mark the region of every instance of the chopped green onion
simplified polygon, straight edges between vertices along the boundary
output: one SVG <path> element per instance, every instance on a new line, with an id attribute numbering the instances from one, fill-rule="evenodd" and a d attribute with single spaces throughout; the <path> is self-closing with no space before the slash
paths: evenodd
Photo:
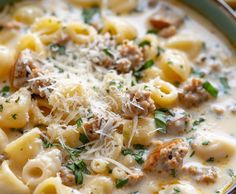
<path id="1" fill-rule="evenodd" d="M 150 46 L 151 45 L 150 41 L 146 40 L 143 41 L 139 43 L 139 47 Z"/>
<path id="2" fill-rule="evenodd" d="M 78 128 L 80 128 L 82 126 L 83 122 L 82 118 L 79 118 L 76 122 Z"/>
<path id="3" fill-rule="evenodd" d="M 114 58 L 114 54 L 107 48 L 104 48 L 103 51 L 105 54 L 112 58 Z"/>
<path id="4" fill-rule="evenodd" d="M 116 188 L 121 188 L 127 184 L 128 182 L 128 178 L 126 179 L 120 179 L 116 180 Z"/>
<path id="5" fill-rule="evenodd" d="M 79 140 L 84 144 L 88 143 L 89 141 L 88 137 L 84 134 L 80 134 Z"/>
<path id="6" fill-rule="evenodd" d="M 82 12 L 82 16 L 84 20 L 85 23 L 90 24 L 92 20 L 95 15 L 100 13 L 100 11 L 99 13 L 100 9 L 96 7 L 92 7 L 94 8 L 83 9 Z"/>
<path id="7" fill-rule="evenodd" d="M 203 86 L 203 87 L 208 93 L 214 97 L 217 97 L 218 95 L 218 89 L 213 86 L 209 81 L 205 81 L 202 86 Z"/>

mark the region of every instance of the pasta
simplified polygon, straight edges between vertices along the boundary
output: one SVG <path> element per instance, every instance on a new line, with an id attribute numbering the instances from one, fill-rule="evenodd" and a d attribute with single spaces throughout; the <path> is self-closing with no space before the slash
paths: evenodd
<path id="1" fill-rule="evenodd" d="M 137 36 L 137 30 L 132 25 L 125 21 L 115 18 L 105 18 L 104 24 L 103 33 L 108 32 L 112 34 L 112 35 L 116 35 L 117 41 L 120 43 L 124 40 L 126 39 L 131 40 L 136 38 Z"/>
<path id="2" fill-rule="evenodd" d="M 14 52 L 15 51 L 5 46 L 0 46 L 0 61 L 1 59 L 0 68 L 0 77 L 2 78 L 6 78 L 10 71 L 12 66 L 13 66 L 15 59 Z"/>
<path id="3" fill-rule="evenodd" d="M 35 187 L 40 183 L 49 178 L 53 176 L 56 176 L 57 172 L 59 172 L 61 164 L 61 160 L 60 151 L 55 149 L 44 153 L 41 153 L 34 159 L 29 160 L 25 165 L 23 169 L 22 174 L 23 179 L 28 186 L 31 187 Z"/>
<path id="4" fill-rule="evenodd" d="M 209 194 L 213 193 L 224 194 L 236 179 L 236 148 L 234 127 L 236 110 L 236 85 L 235 51 L 219 34 L 213 26 L 206 28 L 207 24 L 202 17 L 198 17 L 175 0 L 144 1 L 136 0 L 42 0 L 35 2 L 31 0 L 21 0 L 7 5 L 0 10 L 0 194 L 155 194 Z"/>
<path id="5" fill-rule="evenodd" d="M 12 171 L 9 166 L 9 161 L 4 161 L 1 166 L 0 169 L 0 180 L 1 192 L 5 194 L 13 194 L 17 193 L 22 194 L 30 194 L 30 189 L 19 179 L 16 176 Z"/>
<path id="6" fill-rule="evenodd" d="M 190 67 L 189 61 L 184 53 L 174 50 L 168 50 L 161 56 L 160 63 L 160 67 L 163 71 L 164 75 L 168 81 L 177 82 L 182 82 L 186 80 L 189 76 L 191 68 Z"/>
<path id="7" fill-rule="evenodd" d="M 66 32 L 72 40 L 76 43 L 80 44 L 92 42 L 95 38 L 96 34 L 97 34 L 95 29 L 92 27 L 88 25 L 81 23 L 72 23 L 67 25 L 65 30 Z"/>

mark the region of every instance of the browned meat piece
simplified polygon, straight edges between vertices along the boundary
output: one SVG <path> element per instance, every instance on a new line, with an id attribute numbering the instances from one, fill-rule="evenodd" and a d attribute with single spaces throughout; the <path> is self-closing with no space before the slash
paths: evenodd
<path id="1" fill-rule="evenodd" d="M 61 179 L 63 184 L 67 186 L 72 186 L 76 184 L 75 181 L 75 177 L 72 171 L 69 169 L 65 167 L 61 167 L 60 172 L 59 171 L 60 177 Z"/>
<path id="2" fill-rule="evenodd" d="M 176 34 L 177 28 L 181 25 L 182 21 L 183 23 L 184 15 L 180 12 L 163 3 L 160 3 L 158 7 L 158 8 L 157 12 L 152 15 L 150 19 L 150 24 L 155 28 L 159 30 L 160 30 L 159 35 L 165 38 L 167 38 Z"/>
<path id="3" fill-rule="evenodd" d="M 50 82 L 45 80 L 38 80 L 30 82 L 27 81 L 30 79 L 35 78 L 41 75 L 46 74 L 40 70 L 40 66 L 42 66 L 43 62 L 31 51 L 29 49 L 25 49 L 20 53 L 11 73 L 11 84 L 13 88 L 18 89 L 23 86 L 25 85 L 29 85 L 33 93 L 43 97 L 46 95 L 38 89 L 41 87 L 44 87 L 50 85 Z"/>
<path id="4" fill-rule="evenodd" d="M 125 41 L 122 45 L 118 47 L 118 50 L 120 54 L 121 58 L 116 61 L 116 68 L 119 73 L 127 73 L 132 70 L 137 69 L 135 68 L 139 67 L 143 60 L 143 54 L 142 50 L 138 46 L 131 42 L 127 41 Z"/>
<path id="5" fill-rule="evenodd" d="M 172 109 L 171 111 L 173 115 L 167 120 L 167 129 L 168 133 L 176 134 L 180 134 L 185 132 L 187 129 L 189 125 L 190 117 L 183 109 L 179 108 L 174 108 L 176 109 Z"/>
<path id="6" fill-rule="evenodd" d="M 185 172 L 193 177 L 197 182 L 209 184 L 211 183 L 215 183 L 218 176 L 216 169 L 213 167 L 206 167 L 190 166 L 185 166 L 187 167 L 183 167 L 184 172 Z"/>
<path id="7" fill-rule="evenodd" d="M 151 25 L 156 28 L 158 29 L 162 29 L 173 25 L 174 26 L 179 27 L 182 22 L 184 18 L 184 15 L 177 10 L 176 10 L 172 8 L 166 4 L 162 3 L 159 3 L 158 10 L 151 16 L 150 21 Z"/>
<path id="8" fill-rule="evenodd" d="M 128 91 L 128 102 L 124 102 L 122 106 L 122 112 L 123 117 L 127 119 L 131 119 L 136 116 L 146 116 L 151 113 L 153 113 L 156 108 L 153 100 L 151 99 L 149 91 L 140 90 L 136 89 L 133 89 Z"/>
<path id="9" fill-rule="evenodd" d="M 144 164 L 143 169 L 146 171 L 150 171 L 154 169 L 157 166 L 162 170 L 166 171 L 177 170 L 181 168 L 182 167 L 183 159 L 187 153 L 188 151 L 188 145 L 184 140 L 180 139 L 175 139 L 170 141 L 158 144 L 150 154 L 149 154 L 147 159 Z"/>
<path id="10" fill-rule="evenodd" d="M 197 78 L 193 78 L 192 80 L 185 85 L 184 85 L 183 89 L 179 92 L 179 99 L 180 103 L 189 108 L 197 106 L 202 103 L 210 99 L 210 95 L 202 86 L 203 82 L 202 80 Z"/>
<path id="11" fill-rule="evenodd" d="M 97 118 L 93 118 L 91 119 L 86 123 L 84 124 L 84 128 L 86 132 L 86 134 L 90 140 L 94 140 L 99 139 L 100 135 L 97 133 L 95 132 L 100 129 L 102 121 L 102 119 L 100 119 L 96 117 Z"/>
<path id="12" fill-rule="evenodd" d="M 176 27 L 172 25 L 173 26 L 170 26 L 161 30 L 159 33 L 159 35 L 165 38 L 168 38 L 175 35 L 177 31 Z"/>

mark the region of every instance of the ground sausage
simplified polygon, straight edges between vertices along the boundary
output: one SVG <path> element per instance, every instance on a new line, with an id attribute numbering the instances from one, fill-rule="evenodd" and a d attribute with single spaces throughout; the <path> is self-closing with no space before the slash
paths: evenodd
<path id="1" fill-rule="evenodd" d="M 71 186 L 75 185 L 75 177 L 72 171 L 66 167 L 63 166 L 63 168 L 62 166 L 59 173 L 63 184 L 67 186 Z"/>
<path id="2" fill-rule="evenodd" d="M 153 113 L 156 108 L 155 107 L 154 101 L 152 100 L 150 96 L 150 92 L 148 91 L 136 89 L 132 89 L 128 91 L 128 102 L 123 103 L 122 110 L 123 113 L 122 114 L 124 118 L 129 119 L 133 118 L 136 116 L 146 116 L 151 113 Z"/>
<path id="3" fill-rule="evenodd" d="M 170 141 L 162 143 L 157 144 L 153 151 L 149 154 L 147 159 L 145 163 L 144 164 L 143 169 L 146 171 L 150 171 L 157 167 L 164 171 L 168 171 L 181 169 L 183 161 L 183 159 L 187 153 L 188 151 L 188 144 L 182 139 L 175 139 Z"/>
<path id="4" fill-rule="evenodd" d="M 210 94 L 202 87 L 203 82 L 204 81 L 198 78 L 193 78 L 190 82 L 186 83 L 180 91 L 179 94 L 179 100 L 181 104 L 188 108 L 195 107 L 208 100 L 209 98 L 210 100 Z"/>
<path id="5" fill-rule="evenodd" d="M 23 86 L 25 85 L 29 85 L 33 93 L 42 97 L 46 96 L 45 95 L 44 92 L 40 91 L 40 87 L 44 87 L 50 85 L 49 81 L 45 80 L 38 80 L 30 82 L 27 81 L 31 79 L 38 77 L 41 75 L 46 74 L 40 70 L 40 66 L 44 64 L 43 63 L 33 52 L 28 49 L 25 49 L 20 53 L 11 73 L 11 84 L 13 88 L 18 89 Z"/>

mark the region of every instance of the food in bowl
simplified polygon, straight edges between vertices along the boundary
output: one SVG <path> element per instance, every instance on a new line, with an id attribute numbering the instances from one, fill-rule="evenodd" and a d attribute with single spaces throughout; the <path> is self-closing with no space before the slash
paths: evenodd
<path id="1" fill-rule="evenodd" d="M 0 177 L 0 194 L 7 194 L 130 194 L 171 194 L 184 193 L 201 194 L 224 193 L 235 179 L 236 167 L 236 135 L 234 123 L 236 116 L 236 82 L 235 51 L 221 34 L 203 18 L 186 7 L 174 1 L 130 1 L 70 0 L 43 0 L 41 1 L 22 1 L 5 7 L 1 13 L 0 24 L 0 75 L 1 81 L 0 114 L 0 154 L 1 158 Z"/>

